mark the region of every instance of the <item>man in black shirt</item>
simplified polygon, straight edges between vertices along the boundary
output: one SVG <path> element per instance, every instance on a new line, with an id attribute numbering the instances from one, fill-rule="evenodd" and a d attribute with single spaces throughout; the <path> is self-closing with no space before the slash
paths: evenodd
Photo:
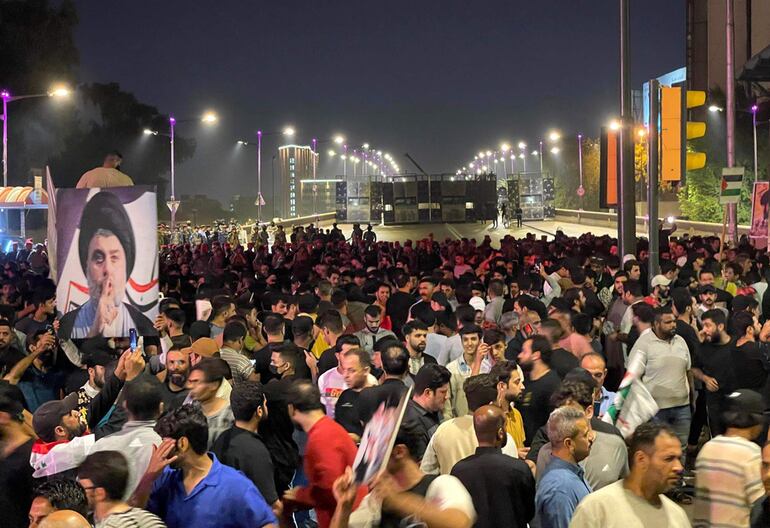
<path id="1" fill-rule="evenodd" d="M 15 334 L 9 321 L 5 319 L 0 319 L 0 378 L 6 374 L 25 356 L 16 346 Z"/>
<path id="2" fill-rule="evenodd" d="M 414 296 L 410 294 L 411 285 L 409 276 L 402 271 L 396 274 L 393 279 L 395 284 L 398 289 L 390 296 L 386 304 L 386 312 L 391 319 L 393 330 L 399 338 L 403 338 L 401 331 L 408 318 L 409 309 L 417 300 Z"/>
<path id="3" fill-rule="evenodd" d="M 268 344 L 264 347 L 254 352 L 254 371 L 259 374 L 261 383 L 266 384 L 276 376 L 270 371 L 272 353 L 275 346 L 284 342 L 286 325 L 283 316 L 271 312 L 265 319 L 263 325 L 263 329 L 267 337 Z"/>
<path id="4" fill-rule="evenodd" d="M 485 405 L 474 411 L 474 429 L 478 442 L 478 446 L 474 454 L 458 462 L 451 470 L 451 474 L 459 479 L 471 495 L 477 514 L 475 528 L 490 528 L 499 526 L 525 528 L 535 514 L 535 481 L 531 471 L 525 462 L 503 454 L 501 448 L 506 443 L 505 414 L 497 405 Z"/>
<path id="5" fill-rule="evenodd" d="M 253 482 L 276 515 L 280 515 L 282 507 L 276 491 L 273 466 L 270 454 L 257 431 L 260 423 L 267 415 L 268 411 L 261 382 L 245 381 L 234 385 L 229 399 L 235 421 L 233 426 L 218 437 L 212 448 L 212 452 L 216 455 L 220 462 L 239 470 Z"/>
<path id="6" fill-rule="evenodd" d="M 160 375 L 165 374 L 161 390 L 164 406 L 164 410 L 172 410 L 181 406 L 184 402 L 189 392 L 186 386 L 187 379 L 190 369 L 189 353 L 172 347 L 166 354 L 166 371 Z"/>
<path id="7" fill-rule="evenodd" d="M 56 290 L 54 285 L 50 281 L 33 292 L 32 301 L 35 306 L 35 311 L 31 314 L 16 323 L 16 329 L 28 336 L 33 335 L 37 332 L 45 329 L 54 322 L 56 311 Z"/>
<path id="8" fill-rule="evenodd" d="M 24 397 L 18 388 L 5 382 L 0 382 L 0 435 L 3 439 L 4 451 L 0 458 L 0 509 L 3 513 L 3 525 L 12 528 L 22 528 L 28 526 L 28 513 L 33 497 L 33 470 L 29 461 L 35 439 L 24 422 L 23 409 Z"/>
<path id="9" fill-rule="evenodd" d="M 529 447 L 536 431 L 546 423 L 553 408 L 550 402 L 551 396 L 559 386 L 561 381 L 557 373 L 550 368 L 551 354 L 552 350 L 548 339 L 543 336 L 535 335 L 525 341 L 518 356 L 520 366 L 525 374 L 525 387 L 520 402 L 517 406 L 521 412 L 525 431 L 525 446 Z"/>
<path id="10" fill-rule="evenodd" d="M 575 368 L 579 366 L 579 360 L 575 355 L 559 346 L 559 342 L 564 336 L 564 331 L 559 321 L 555 319 L 548 319 L 542 321 L 539 334 L 547 337 L 552 347 L 550 363 L 551 368 L 556 371 L 560 379 L 563 379 L 566 374 Z"/>
<path id="11" fill-rule="evenodd" d="M 343 373 L 343 377 L 348 388 L 341 393 L 336 403 L 334 418 L 351 436 L 357 443 L 363 433 L 363 426 L 359 418 L 358 399 L 361 392 L 367 385 L 367 379 L 371 369 L 371 361 L 368 353 L 360 348 L 354 348 L 345 352 L 340 359 L 340 363 Z"/>
<path id="12" fill-rule="evenodd" d="M 381 354 L 382 364 L 385 374 L 384 378 L 379 386 L 364 389 L 359 396 L 359 418 L 364 427 L 382 403 L 389 407 L 397 406 L 403 394 L 408 390 L 403 380 L 407 377 L 409 356 L 404 344 L 392 340 L 384 349 Z"/>
<path id="13" fill-rule="evenodd" d="M 449 394 L 449 382 L 452 374 L 446 367 L 436 364 L 425 364 L 417 373 L 414 380 L 414 391 L 405 411 L 404 421 L 409 421 L 414 423 L 424 443 L 420 446 L 413 455 L 417 462 L 421 460 L 430 439 L 442 420 L 441 412 Z"/>
<path id="14" fill-rule="evenodd" d="M 704 339 L 692 368 L 693 376 L 705 384 L 708 417 L 712 436 L 724 433 L 721 417 L 723 397 L 733 391 L 732 366 L 732 359 L 734 344 L 726 331 L 726 317 L 724 312 L 718 308 L 706 311 L 701 317 Z"/>

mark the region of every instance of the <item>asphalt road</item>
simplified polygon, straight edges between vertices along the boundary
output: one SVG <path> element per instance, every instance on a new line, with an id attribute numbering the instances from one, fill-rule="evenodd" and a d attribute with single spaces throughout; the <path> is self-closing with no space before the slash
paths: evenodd
<path id="1" fill-rule="evenodd" d="M 379 240 L 394 241 L 417 240 L 427 237 L 431 232 L 436 240 L 468 238 L 476 238 L 479 242 L 488 234 L 495 244 L 508 233 L 518 238 L 524 238 L 528 233 L 532 233 L 539 237 L 544 235 L 551 239 L 557 230 L 561 230 L 569 236 L 578 236 L 588 231 L 601 235 L 617 235 L 616 229 L 588 226 L 552 221 L 533 221 L 524 223 L 522 228 L 513 228 L 506 229 L 501 226 L 496 229 L 492 228 L 491 224 L 471 223 L 457 223 L 409 224 L 397 226 L 388 226 L 374 225 L 374 230 Z M 352 224 L 340 224 L 339 226 L 347 236 L 351 236 Z"/>

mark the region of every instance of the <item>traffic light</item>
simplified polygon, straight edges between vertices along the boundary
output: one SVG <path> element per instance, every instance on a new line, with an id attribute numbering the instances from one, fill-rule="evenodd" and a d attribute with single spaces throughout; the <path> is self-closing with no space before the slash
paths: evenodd
<path id="1" fill-rule="evenodd" d="M 689 149 L 686 153 L 685 168 L 688 171 L 700 169 L 704 167 L 706 163 L 706 154 L 699 152 L 690 152 Z M 706 132 L 706 122 L 695 122 L 687 121 L 685 133 L 687 140 L 699 138 L 704 136 Z M 688 90 L 686 93 L 686 106 L 687 110 L 704 105 L 706 101 L 706 91 L 696 91 Z"/>
<path id="2" fill-rule="evenodd" d="M 706 100 L 706 93 L 702 91 L 686 91 L 683 99 L 681 87 L 661 87 L 661 128 L 660 135 L 661 169 L 661 181 L 680 181 L 684 170 L 689 171 L 704 168 L 706 161 L 705 153 L 691 152 L 686 147 L 686 141 L 704 136 L 706 131 L 706 124 L 702 122 L 694 122 L 686 121 L 686 110 L 704 105 Z"/>

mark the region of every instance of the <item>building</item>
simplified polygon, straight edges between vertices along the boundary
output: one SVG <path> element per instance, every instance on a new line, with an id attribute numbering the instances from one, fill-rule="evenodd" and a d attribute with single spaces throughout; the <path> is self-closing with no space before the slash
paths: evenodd
<path id="1" fill-rule="evenodd" d="M 726 0 L 687 0 L 687 48 L 688 88 L 692 90 L 710 90 L 717 89 L 724 94 L 726 78 Z M 740 75 L 745 63 L 752 57 L 770 45 L 770 0 L 734 0 L 734 65 L 736 78 Z"/>
<path id="2" fill-rule="evenodd" d="M 276 216 L 283 218 L 289 218 L 312 214 L 312 199 L 310 199 L 311 205 L 310 213 L 307 213 L 307 206 L 303 203 L 308 201 L 307 194 L 312 194 L 312 185 L 303 185 L 303 181 L 308 182 L 314 179 L 317 167 L 318 156 L 309 146 L 291 145 L 285 145 L 278 148 L 278 179 L 274 184 L 274 201 L 277 207 Z M 306 191 L 304 201 L 302 196 L 303 187 L 310 187 Z"/>

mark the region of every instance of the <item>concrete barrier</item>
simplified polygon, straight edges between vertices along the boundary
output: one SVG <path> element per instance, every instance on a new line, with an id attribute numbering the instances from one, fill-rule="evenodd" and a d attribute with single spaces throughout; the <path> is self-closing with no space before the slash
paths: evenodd
<path id="1" fill-rule="evenodd" d="M 556 209 L 556 213 L 555 220 L 576 224 L 608 228 L 617 228 L 618 213 L 610 213 L 593 211 L 562 209 Z M 678 228 L 677 233 L 691 232 L 693 234 L 721 236 L 722 230 L 722 224 L 717 223 L 699 222 L 677 219 L 676 224 Z M 647 227 L 647 221 L 646 217 L 636 216 L 637 231 L 646 231 Z M 748 234 L 750 226 L 746 225 L 738 225 L 738 235 Z"/>

